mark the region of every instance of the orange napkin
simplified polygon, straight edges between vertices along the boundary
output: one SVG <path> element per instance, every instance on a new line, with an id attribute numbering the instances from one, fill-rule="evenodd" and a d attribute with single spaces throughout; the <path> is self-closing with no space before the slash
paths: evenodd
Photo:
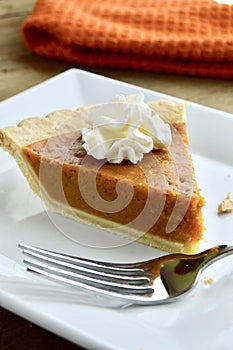
<path id="1" fill-rule="evenodd" d="M 127 68 L 131 69 L 178 74 L 196 75 L 206 77 L 229 79 L 233 78 L 233 6 L 220 3 L 224 0 L 37 0 L 31 13 L 23 24 L 22 29 L 23 36 L 29 49 L 40 55 L 67 61 L 80 65 L 90 66 Z"/>

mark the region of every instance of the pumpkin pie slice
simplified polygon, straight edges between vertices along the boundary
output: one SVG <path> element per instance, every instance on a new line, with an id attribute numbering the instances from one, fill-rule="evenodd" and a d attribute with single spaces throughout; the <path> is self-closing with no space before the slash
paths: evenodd
<path id="1" fill-rule="evenodd" d="M 150 129 L 145 130 L 141 127 L 135 132 L 128 128 L 131 136 L 130 140 L 124 139 L 123 146 L 119 147 L 118 154 L 128 156 L 118 162 L 110 161 L 106 158 L 93 156 L 85 142 L 84 131 L 90 131 L 90 119 L 95 123 L 94 117 L 96 112 L 102 106 L 96 105 L 85 106 L 75 110 L 64 110 L 54 112 L 43 118 L 38 117 L 25 119 L 16 126 L 6 127 L 0 130 L 0 146 L 13 156 L 33 191 L 45 202 L 49 209 L 66 217 L 102 228 L 147 245 L 171 252 L 192 253 L 196 252 L 203 235 L 203 223 L 202 208 L 204 204 L 204 200 L 197 186 L 192 160 L 189 149 L 186 128 L 185 104 L 181 102 L 173 103 L 163 100 L 158 100 L 147 103 L 148 108 L 162 119 L 164 124 L 169 125 L 171 136 L 171 141 L 168 147 L 157 147 L 144 154 L 138 161 L 133 162 L 128 158 L 132 153 L 131 144 L 138 133 L 144 132 L 144 138 L 140 139 L 144 149 L 150 136 Z M 103 148 L 100 140 L 95 143 L 96 150 L 101 153 Z M 140 145 L 135 144 L 135 156 Z M 107 133 L 108 143 L 112 138 Z M 92 143 L 91 133 L 88 140 Z"/>

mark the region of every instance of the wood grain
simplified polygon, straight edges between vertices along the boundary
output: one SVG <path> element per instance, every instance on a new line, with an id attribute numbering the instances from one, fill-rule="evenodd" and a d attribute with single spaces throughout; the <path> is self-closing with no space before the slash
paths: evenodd
<path id="1" fill-rule="evenodd" d="M 20 26 L 31 10 L 35 0 L 0 0 L 0 101 L 1 101 L 68 69 L 74 66 L 68 63 L 45 59 L 34 55 L 26 48 L 22 40 L 20 32 Z M 184 99 L 222 110 L 228 112 L 233 113 L 233 81 L 216 80 L 186 77 L 129 71 L 102 69 L 86 69 L 86 67 L 77 67 L 120 80 Z M 28 349 L 33 350 L 41 349 L 45 350 L 60 349 L 72 350 L 81 348 L 70 343 L 12 314 L 1 308 L 0 309 L 0 350 Z"/>

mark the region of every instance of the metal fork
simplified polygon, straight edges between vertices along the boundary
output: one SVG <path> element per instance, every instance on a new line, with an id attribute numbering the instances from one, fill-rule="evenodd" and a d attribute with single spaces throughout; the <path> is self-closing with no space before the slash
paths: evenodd
<path id="1" fill-rule="evenodd" d="M 233 254 L 233 244 L 227 244 L 216 246 L 196 255 L 172 254 L 146 261 L 131 263 L 118 263 L 104 262 L 66 255 L 31 246 L 24 244 L 18 246 L 23 250 L 24 260 L 28 270 L 36 272 L 53 280 L 96 293 L 113 298 L 117 298 L 132 304 L 141 304 L 146 305 L 168 303 L 176 300 L 180 297 L 189 292 L 195 287 L 203 270 L 212 263 L 227 255 Z"/>

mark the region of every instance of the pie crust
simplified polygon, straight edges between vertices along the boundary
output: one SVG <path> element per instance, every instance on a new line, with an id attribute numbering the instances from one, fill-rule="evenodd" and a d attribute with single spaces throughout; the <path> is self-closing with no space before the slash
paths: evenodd
<path id="1" fill-rule="evenodd" d="M 144 156 L 140 164 L 132 164 L 127 161 L 120 164 L 113 164 L 97 160 L 87 155 L 82 147 L 81 132 L 82 127 L 86 126 L 85 117 L 94 108 L 98 108 L 98 105 L 85 106 L 75 110 L 56 111 L 43 118 L 38 117 L 25 119 L 16 126 L 9 126 L 0 130 L 0 145 L 13 156 L 33 191 L 45 202 L 49 209 L 64 216 L 102 228 L 147 245 L 171 252 L 193 253 L 197 251 L 204 232 L 202 209 L 204 202 L 196 183 L 194 170 L 187 139 L 185 106 L 183 102 L 174 103 L 163 100 L 156 100 L 148 103 L 151 108 L 159 114 L 161 118 L 171 125 L 173 143 L 168 150 L 161 150 L 153 151 Z"/>

